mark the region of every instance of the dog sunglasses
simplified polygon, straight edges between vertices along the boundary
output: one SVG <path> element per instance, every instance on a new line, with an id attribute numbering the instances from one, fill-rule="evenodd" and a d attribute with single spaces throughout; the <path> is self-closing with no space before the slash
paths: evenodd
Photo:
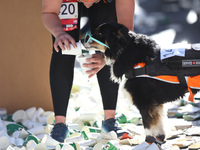
<path id="1" fill-rule="evenodd" d="M 105 46 L 110 49 L 110 47 L 102 42 L 92 37 L 93 36 L 89 33 L 86 33 L 84 40 L 84 43 L 87 43 L 85 44 L 89 43 L 90 40 L 92 40 L 96 42 L 101 45 Z"/>

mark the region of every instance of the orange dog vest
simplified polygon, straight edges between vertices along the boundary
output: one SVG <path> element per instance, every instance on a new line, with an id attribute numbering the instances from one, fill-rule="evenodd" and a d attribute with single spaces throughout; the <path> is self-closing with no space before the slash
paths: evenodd
<path id="1" fill-rule="evenodd" d="M 194 98 L 195 94 L 193 93 L 192 92 L 191 88 L 194 89 L 200 89 L 200 75 L 195 76 L 185 77 L 187 82 L 188 90 L 190 93 L 188 100 L 192 102 L 194 102 Z M 135 77 L 147 77 L 159 80 L 165 82 L 176 84 L 180 84 L 180 83 L 177 76 L 164 75 L 154 76 L 144 75 L 140 75 Z M 136 69 L 141 68 L 145 66 L 145 63 L 138 63 L 138 64 L 133 66 L 135 70 Z"/>

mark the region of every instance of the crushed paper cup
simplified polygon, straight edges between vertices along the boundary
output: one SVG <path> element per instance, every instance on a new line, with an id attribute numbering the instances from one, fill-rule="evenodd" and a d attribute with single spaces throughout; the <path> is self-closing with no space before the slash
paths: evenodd
<path id="1" fill-rule="evenodd" d="M 33 150 L 37 145 L 35 141 L 33 140 L 29 140 L 31 141 L 28 141 L 27 145 L 26 143 L 27 150 Z"/>
<path id="2" fill-rule="evenodd" d="M 22 121 L 27 119 L 27 118 L 26 114 L 24 110 L 19 110 L 15 112 L 14 113 L 12 117 L 13 120 L 17 123 L 18 122 L 22 122 Z"/>
<path id="3" fill-rule="evenodd" d="M 9 147 L 10 143 L 8 137 L 4 136 L 3 136 L 1 137 L 0 138 L 0 149 L 3 150 L 7 149 Z"/>
<path id="4" fill-rule="evenodd" d="M 43 143 L 39 143 L 35 148 L 34 150 L 46 150 L 47 148 L 45 144 Z"/>
<path id="5" fill-rule="evenodd" d="M 101 133 L 90 133 L 89 135 L 88 133 L 88 137 L 91 139 L 96 139 L 101 136 Z"/>
<path id="6" fill-rule="evenodd" d="M 83 66 L 84 63 L 90 63 L 86 61 L 87 58 L 91 58 L 93 56 L 91 55 L 82 55 L 84 56 L 80 56 L 78 57 L 82 71 L 83 74 L 86 75 L 86 71 L 91 70 L 90 68 L 84 67 Z"/>
<path id="7" fill-rule="evenodd" d="M 39 140 L 36 136 L 32 135 L 30 135 L 26 137 L 23 145 L 28 145 L 26 144 L 30 141 L 33 141 L 37 144 L 39 144 Z"/>
<path id="8" fill-rule="evenodd" d="M 31 120 L 36 112 L 36 107 L 32 107 L 26 110 L 25 111 L 26 114 L 28 119 Z"/>
<path id="9" fill-rule="evenodd" d="M 0 119 L 4 119 L 3 120 L 7 119 L 7 109 L 5 108 L 0 108 Z"/>
<path id="10" fill-rule="evenodd" d="M 85 122 L 90 121 L 95 120 L 95 119 L 97 115 L 96 113 L 91 113 L 87 112 L 89 113 L 81 113 L 79 117 L 80 120 L 83 121 L 87 121 Z"/>
<path id="11" fill-rule="evenodd" d="M 71 145 L 67 144 L 62 144 L 64 145 L 60 145 L 56 146 L 56 150 L 75 150 Z"/>
<path id="12" fill-rule="evenodd" d="M 88 126 L 84 126 L 82 129 L 82 131 L 85 131 L 87 133 L 101 133 L 101 128 L 92 127 Z"/>
<path id="13" fill-rule="evenodd" d="M 190 150 L 193 150 L 200 149 L 200 143 L 195 143 L 191 145 L 188 147 Z"/>
<path id="14" fill-rule="evenodd" d="M 118 150 L 120 147 L 119 140 L 108 140 L 110 141 L 106 144 L 111 144 L 117 148 Z"/>
<path id="15" fill-rule="evenodd" d="M 81 150 L 80 146 L 76 143 L 74 142 L 70 142 L 66 143 L 61 143 L 56 146 L 56 150 L 68 150 L 69 147 L 69 149 L 70 150 L 70 148 L 74 148 L 71 150 Z M 68 146 L 69 144 L 71 147 Z M 67 145 L 67 146 L 66 146 L 66 145 Z"/>
<path id="16" fill-rule="evenodd" d="M 117 119 L 119 123 L 126 123 L 127 121 L 127 119 L 125 115 L 123 114 L 119 114 L 121 115 L 117 115 L 116 118 Z"/>
<path id="17" fill-rule="evenodd" d="M 103 146 L 103 144 L 101 143 L 97 143 L 93 148 L 93 150 L 102 150 Z"/>
<path id="18" fill-rule="evenodd" d="M 175 142 L 171 145 L 176 146 L 177 146 L 181 148 L 184 148 L 189 146 L 195 143 L 194 142 L 193 140 L 189 140 L 189 139 L 184 138 L 182 139 L 177 139 L 176 142 Z"/>
<path id="19" fill-rule="evenodd" d="M 74 142 L 83 141 L 84 140 L 84 136 L 82 134 L 78 134 L 80 135 L 69 137 L 71 138 L 66 138 L 65 141 L 68 142 Z"/>
<path id="20" fill-rule="evenodd" d="M 101 138 L 107 140 L 118 140 L 117 135 L 114 131 L 113 131 L 106 133 L 102 132 L 101 134 Z"/>
<path id="21" fill-rule="evenodd" d="M 35 113 L 31 120 L 34 122 L 36 122 L 38 117 L 40 117 L 44 112 L 45 111 L 41 108 L 38 108 L 38 109 Z"/>
<path id="22" fill-rule="evenodd" d="M 94 146 L 96 144 L 96 140 L 92 139 L 88 140 L 87 140 L 76 142 L 81 146 Z"/>
<path id="23" fill-rule="evenodd" d="M 11 146 L 7 146 L 9 147 L 5 150 L 17 150 L 10 145 Z"/>
<path id="24" fill-rule="evenodd" d="M 113 144 L 109 142 L 104 146 L 103 150 L 118 150 L 118 148 L 113 145 Z"/>
<path id="25" fill-rule="evenodd" d="M 16 145 L 15 138 L 13 137 L 9 137 L 9 141 L 11 145 Z"/>
<path id="26" fill-rule="evenodd" d="M 53 147 L 57 145 L 58 144 L 60 143 L 51 137 L 49 135 L 45 134 L 41 142 L 42 143 L 46 144 L 46 146 L 53 146 Z"/>
<path id="27" fill-rule="evenodd" d="M 9 136 L 5 130 L 1 130 L 0 133 L 0 137 L 5 136 L 9 138 Z"/>
<path id="28" fill-rule="evenodd" d="M 24 120 L 22 123 L 23 125 L 29 129 L 43 125 L 43 123 L 35 122 L 34 122 L 30 120 Z"/>
<path id="29" fill-rule="evenodd" d="M 20 147 L 23 146 L 24 140 L 21 138 L 17 138 L 15 141 L 15 145 Z"/>
<path id="30" fill-rule="evenodd" d="M 42 134 L 45 133 L 45 127 L 41 125 L 36 127 L 35 127 L 28 130 L 27 129 L 28 132 L 33 134 L 36 135 Z"/>
<path id="31" fill-rule="evenodd" d="M 0 130 L 7 128 L 6 127 L 2 120 L 1 119 L 0 117 Z"/>
<path id="32" fill-rule="evenodd" d="M 15 131 L 19 131 L 24 128 L 24 127 L 18 124 L 12 123 L 14 124 L 9 124 L 6 126 L 8 135 L 12 135 Z"/>
<path id="33" fill-rule="evenodd" d="M 51 124 L 50 125 L 54 124 L 55 120 L 55 115 L 56 114 L 52 113 L 47 117 L 47 124 Z"/>

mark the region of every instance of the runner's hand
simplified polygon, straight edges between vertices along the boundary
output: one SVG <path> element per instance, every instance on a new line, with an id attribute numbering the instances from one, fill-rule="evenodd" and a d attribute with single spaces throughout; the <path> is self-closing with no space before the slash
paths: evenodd
<path id="1" fill-rule="evenodd" d="M 60 52 L 59 51 L 58 45 L 62 50 L 65 50 L 64 44 L 69 51 L 70 49 L 70 44 L 72 44 L 74 48 L 78 47 L 76 46 L 76 42 L 75 42 L 74 38 L 72 38 L 69 34 L 65 33 L 62 33 L 58 35 L 55 39 L 54 46 L 54 50 L 55 48 L 56 52 Z"/>
<path id="2" fill-rule="evenodd" d="M 101 53 L 98 54 L 94 54 L 93 53 L 92 58 L 87 58 L 86 61 L 90 63 L 84 63 L 83 66 L 84 67 L 90 68 L 91 70 L 85 72 L 90 75 L 87 77 L 90 78 L 100 71 L 105 65 L 104 55 Z"/>

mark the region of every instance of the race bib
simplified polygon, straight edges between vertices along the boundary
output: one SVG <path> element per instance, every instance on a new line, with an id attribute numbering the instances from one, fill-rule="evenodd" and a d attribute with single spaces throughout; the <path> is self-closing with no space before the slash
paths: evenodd
<path id="1" fill-rule="evenodd" d="M 77 28 L 78 20 L 78 4 L 77 0 L 63 0 L 63 2 L 60 10 L 59 17 L 61 21 L 63 29 L 66 31 L 71 31 Z"/>

